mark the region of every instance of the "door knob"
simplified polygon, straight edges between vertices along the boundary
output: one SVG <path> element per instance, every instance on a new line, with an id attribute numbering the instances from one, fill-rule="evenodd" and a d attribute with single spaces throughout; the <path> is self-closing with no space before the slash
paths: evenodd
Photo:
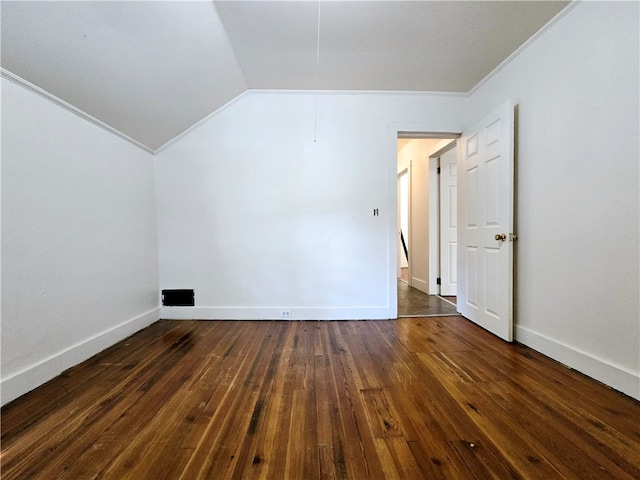
<path id="1" fill-rule="evenodd" d="M 507 237 L 506 233 L 499 233 L 501 234 L 496 234 L 494 238 L 495 238 L 496 241 L 506 241 Z"/>

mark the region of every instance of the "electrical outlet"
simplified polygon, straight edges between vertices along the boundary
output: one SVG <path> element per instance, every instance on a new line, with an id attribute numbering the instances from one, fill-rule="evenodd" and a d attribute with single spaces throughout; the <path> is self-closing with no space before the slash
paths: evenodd
<path id="1" fill-rule="evenodd" d="M 286 318 L 291 318 L 291 310 L 281 310 L 280 317 L 283 318 L 288 319 Z"/>

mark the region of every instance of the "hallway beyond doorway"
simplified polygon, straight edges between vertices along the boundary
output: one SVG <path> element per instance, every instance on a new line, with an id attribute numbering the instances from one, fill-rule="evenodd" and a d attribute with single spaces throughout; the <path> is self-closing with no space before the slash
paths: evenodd
<path id="1" fill-rule="evenodd" d="M 437 295 L 429 295 L 409 286 L 406 282 L 399 278 L 397 282 L 398 294 L 398 317 L 423 317 L 434 316 L 457 315 L 456 306 L 449 301 Z"/>

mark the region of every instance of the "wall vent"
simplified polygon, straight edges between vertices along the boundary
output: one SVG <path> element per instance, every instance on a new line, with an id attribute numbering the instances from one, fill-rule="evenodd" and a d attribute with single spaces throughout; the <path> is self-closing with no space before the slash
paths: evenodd
<path id="1" fill-rule="evenodd" d="M 195 306 L 194 289 L 166 289 L 162 291 L 162 306 Z"/>

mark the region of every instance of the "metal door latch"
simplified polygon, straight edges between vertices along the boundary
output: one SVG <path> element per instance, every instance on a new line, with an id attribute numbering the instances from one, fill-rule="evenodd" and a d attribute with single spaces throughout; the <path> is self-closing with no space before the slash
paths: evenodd
<path id="1" fill-rule="evenodd" d="M 494 234 L 496 235 L 494 237 L 496 241 L 506 241 L 507 239 L 507 234 L 505 233 Z M 513 233 L 509 233 L 508 235 L 509 241 L 513 241 L 517 240 L 517 234 Z"/>

